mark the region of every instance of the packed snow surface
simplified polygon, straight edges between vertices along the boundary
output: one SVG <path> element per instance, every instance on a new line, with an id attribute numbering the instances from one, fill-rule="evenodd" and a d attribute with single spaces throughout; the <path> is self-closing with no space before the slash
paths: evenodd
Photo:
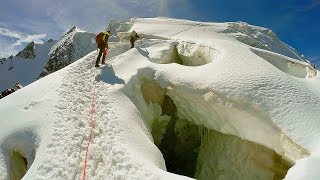
<path id="1" fill-rule="evenodd" d="M 170 126 L 171 119 L 177 119 L 174 131 L 183 131 L 178 127 L 197 126 L 205 128 L 196 132 L 201 132 L 201 144 L 194 174 L 202 179 L 211 179 L 213 174 L 220 179 L 231 177 L 223 168 L 235 169 L 240 167 L 223 167 L 224 160 L 219 161 L 221 170 L 218 174 L 210 172 L 210 164 L 216 163 L 210 156 L 230 157 L 238 162 L 242 154 L 237 154 L 237 147 L 247 148 L 255 154 L 254 148 L 284 159 L 279 161 L 283 167 L 287 167 L 286 161 L 296 165 L 289 169 L 287 179 L 320 178 L 315 164 L 319 164 L 320 136 L 320 84 L 319 71 L 303 60 L 296 51 L 278 40 L 274 34 L 267 29 L 240 23 L 210 23 L 164 18 L 143 18 L 111 23 L 113 36 L 106 65 L 99 68 L 94 67 L 97 54 L 95 50 L 69 66 L 47 76 L 0 100 L 0 179 L 25 176 L 22 179 L 77 179 L 82 178 L 90 125 L 90 116 L 93 112 L 94 125 L 93 136 L 89 147 L 86 179 L 188 179 L 189 177 L 168 172 L 163 154 L 156 145 L 161 144 L 161 138 L 165 139 L 164 130 Z M 129 49 L 128 36 L 133 29 L 143 38 L 136 41 L 136 48 Z M 267 174 L 271 176 L 274 172 L 253 168 L 248 164 L 247 169 L 239 172 Z M 211 142 L 210 136 L 218 148 L 213 151 L 209 148 L 215 148 Z M 248 153 L 246 164 L 254 154 Z M 239 39 L 240 35 L 253 37 Z M 227 144 L 226 140 L 240 144 Z M 274 165 L 270 162 L 270 169 L 274 169 Z M 168 106 L 162 106 L 166 100 Z"/>

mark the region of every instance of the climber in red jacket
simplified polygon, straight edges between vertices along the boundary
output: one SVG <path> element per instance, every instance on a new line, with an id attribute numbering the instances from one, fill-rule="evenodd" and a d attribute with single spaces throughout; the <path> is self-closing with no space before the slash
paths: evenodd
<path id="1" fill-rule="evenodd" d="M 108 49 L 108 41 L 110 34 L 110 30 L 109 30 L 105 32 L 101 32 L 97 35 L 96 36 L 96 43 L 98 44 L 99 52 L 96 62 L 95 67 L 99 67 L 100 58 L 101 58 L 103 52 L 103 55 L 102 64 L 105 64 L 105 59 L 107 55 L 107 50 L 105 49 Z"/>

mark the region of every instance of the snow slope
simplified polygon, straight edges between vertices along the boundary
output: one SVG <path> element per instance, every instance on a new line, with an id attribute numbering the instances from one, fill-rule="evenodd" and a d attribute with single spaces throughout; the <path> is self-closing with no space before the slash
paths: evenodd
<path id="1" fill-rule="evenodd" d="M 93 67 L 98 52 L 93 52 L 66 67 L 31 84 L 0 101 L 0 120 L 2 124 L 0 134 L 0 179 L 24 176 L 24 179 L 75 179 L 82 178 L 90 125 L 90 116 L 93 112 L 94 125 L 93 138 L 89 146 L 86 179 L 188 179 L 187 176 L 202 179 L 236 179 L 283 179 L 289 169 L 288 179 L 308 176 L 299 170 L 304 167 L 308 172 L 316 174 L 316 170 L 306 162 L 317 162 L 320 140 L 320 111 L 319 72 L 306 62 L 287 57 L 289 50 L 282 54 L 282 50 L 273 49 L 269 42 L 268 49 L 254 47 L 256 43 L 247 44 L 239 41 L 235 35 L 230 33 L 230 23 L 207 23 L 165 18 L 140 18 L 112 23 L 114 39 L 120 41 L 110 43 L 107 65 L 97 69 Z M 133 29 L 144 39 L 136 42 L 136 48 L 129 49 L 128 36 Z M 92 97 L 95 105 L 92 112 Z M 270 42 L 277 44 L 270 38 Z"/>

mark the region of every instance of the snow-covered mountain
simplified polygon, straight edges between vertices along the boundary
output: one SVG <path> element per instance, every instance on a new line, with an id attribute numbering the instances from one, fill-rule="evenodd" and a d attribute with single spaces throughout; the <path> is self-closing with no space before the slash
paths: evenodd
<path id="1" fill-rule="evenodd" d="M 320 163 L 319 156 L 320 148 L 320 72 L 307 62 L 293 49 L 281 42 L 270 30 L 241 23 L 208 23 L 166 18 L 138 18 L 122 21 L 114 21 L 110 24 L 113 36 L 106 65 L 100 68 L 93 67 L 98 53 L 93 51 L 75 62 L 30 84 L 14 93 L 0 100 L 0 179 L 84 179 L 253 179 L 316 179 L 320 177 L 317 167 Z M 136 42 L 136 48 L 129 49 L 128 35 L 135 29 L 142 39 Z M 65 58 L 69 61 L 68 53 L 63 53 L 55 58 Z M 58 46 L 62 43 L 54 42 Z"/>
<path id="2" fill-rule="evenodd" d="M 0 65 L 0 92 L 8 88 L 13 87 L 17 83 L 18 83 L 24 86 L 29 84 L 44 76 L 56 71 L 66 66 L 82 57 L 96 49 L 96 44 L 91 43 L 91 39 L 96 35 L 93 33 L 86 32 L 76 27 L 73 27 L 62 36 L 58 41 L 50 39 L 43 44 L 36 44 L 32 42 L 26 46 L 23 50 L 19 52 L 16 56 L 12 56 L 6 59 L 2 59 Z"/>

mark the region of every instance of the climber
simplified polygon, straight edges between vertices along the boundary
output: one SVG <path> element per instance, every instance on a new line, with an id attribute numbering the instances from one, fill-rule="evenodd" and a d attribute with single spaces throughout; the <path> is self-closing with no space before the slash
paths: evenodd
<path id="1" fill-rule="evenodd" d="M 131 45 L 130 49 L 133 48 L 134 48 L 134 44 L 136 39 L 139 38 L 140 38 L 138 34 L 137 34 L 135 30 L 133 30 L 130 36 L 130 41 Z"/>
<path id="2" fill-rule="evenodd" d="M 105 31 L 107 32 L 100 32 L 100 33 L 96 35 L 96 43 L 98 44 L 99 52 L 96 62 L 95 67 L 99 67 L 99 64 L 102 53 L 103 53 L 102 65 L 103 64 L 105 64 L 105 59 L 107 55 L 107 50 L 105 49 L 108 49 L 108 41 L 110 34 L 110 30 Z"/>

